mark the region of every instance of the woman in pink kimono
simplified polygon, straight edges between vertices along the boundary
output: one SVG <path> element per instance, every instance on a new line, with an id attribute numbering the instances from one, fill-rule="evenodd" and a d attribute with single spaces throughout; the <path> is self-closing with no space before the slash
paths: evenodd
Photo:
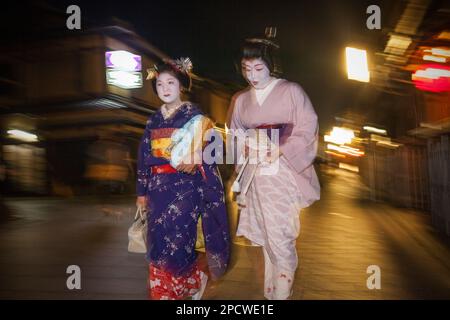
<path id="1" fill-rule="evenodd" d="M 243 47 L 241 59 L 242 74 L 249 84 L 248 88 L 238 93 L 233 97 L 230 130 L 235 137 L 243 133 L 239 129 L 244 130 L 253 129 L 266 132 L 272 142 L 272 150 L 261 155 L 261 144 L 257 145 L 258 158 L 254 165 L 249 164 L 237 166 L 241 173 L 240 181 L 245 183 L 241 186 L 238 202 L 241 211 L 237 232 L 237 236 L 244 236 L 255 245 L 262 246 L 265 264 L 264 294 L 267 299 L 287 299 L 291 296 L 294 277 L 298 264 L 296 244 L 300 229 L 299 213 L 301 209 L 307 207 L 320 198 L 320 186 L 313 164 L 316 155 L 318 142 L 318 125 L 317 116 L 307 95 L 299 84 L 276 77 L 276 66 L 274 62 L 274 53 L 279 47 L 269 39 L 248 39 Z M 252 155 L 252 143 L 246 143 L 244 148 L 238 148 L 238 159 L 243 152 L 247 157 Z"/>

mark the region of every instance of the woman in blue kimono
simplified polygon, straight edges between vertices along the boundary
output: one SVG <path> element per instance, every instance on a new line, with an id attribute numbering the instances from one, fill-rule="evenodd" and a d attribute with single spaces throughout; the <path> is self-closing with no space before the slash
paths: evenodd
<path id="1" fill-rule="evenodd" d="M 192 65 L 189 59 L 181 59 L 174 61 L 168 61 L 158 66 L 148 70 L 153 88 L 164 103 L 148 120 L 139 148 L 137 178 L 137 206 L 146 206 L 148 223 L 147 246 L 147 259 L 149 263 L 149 291 L 151 299 L 184 299 L 189 297 L 200 299 L 206 286 L 207 274 L 199 269 L 195 248 L 197 236 L 197 223 L 200 215 L 210 276 L 215 279 L 221 276 L 228 266 L 230 246 L 230 240 L 222 180 L 216 164 L 207 164 L 201 160 L 199 164 L 191 163 L 179 164 L 174 168 L 171 164 L 171 152 L 174 143 L 173 138 L 177 131 L 196 116 L 202 115 L 201 110 L 191 103 L 181 101 L 180 94 L 183 90 L 189 90 L 191 81 L 189 74 Z"/>

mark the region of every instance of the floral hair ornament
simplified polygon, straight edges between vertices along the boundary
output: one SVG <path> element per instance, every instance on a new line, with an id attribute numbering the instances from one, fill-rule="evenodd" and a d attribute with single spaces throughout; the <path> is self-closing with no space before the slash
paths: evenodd
<path id="1" fill-rule="evenodd" d="M 176 69 L 176 71 L 184 73 L 188 75 L 190 74 L 193 68 L 193 65 L 190 59 L 191 58 L 185 57 L 187 58 L 182 57 L 181 58 L 174 60 L 165 60 L 165 62 L 169 64 L 174 68 Z"/>
<path id="2" fill-rule="evenodd" d="M 192 84 L 192 77 L 191 70 L 193 69 L 193 65 L 190 59 L 182 57 L 176 60 L 168 59 L 163 59 L 163 63 L 169 66 L 173 69 L 174 72 L 180 74 L 184 80 L 185 78 L 187 83 L 183 83 L 184 90 L 190 91 Z M 148 76 L 147 74 L 146 80 L 154 80 L 159 76 L 160 72 L 156 64 L 152 67 L 147 69 Z"/>
<path id="3" fill-rule="evenodd" d="M 146 80 L 152 80 L 159 76 L 158 75 L 159 73 L 156 65 L 155 65 L 152 67 L 147 69 L 148 76 L 147 74 Z"/>

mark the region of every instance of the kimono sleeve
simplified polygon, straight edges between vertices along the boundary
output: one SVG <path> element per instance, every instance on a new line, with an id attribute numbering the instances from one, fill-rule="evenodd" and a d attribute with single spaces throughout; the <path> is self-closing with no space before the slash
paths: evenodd
<path id="1" fill-rule="evenodd" d="M 309 98 L 302 88 L 297 84 L 293 84 L 289 90 L 293 108 L 292 113 L 292 125 L 293 127 L 290 135 L 280 147 L 282 154 L 287 160 L 296 173 L 301 173 L 312 164 L 317 154 L 318 142 L 318 119 L 311 102 Z"/>
<path id="2" fill-rule="evenodd" d="M 150 143 L 150 131 L 149 127 L 150 123 L 150 119 L 147 123 L 145 130 L 140 142 L 138 150 L 137 165 L 137 175 L 136 190 L 137 196 L 142 196 L 146 195 L 147 188 L 150 176 L 150 172 L 149 168 L 146 164 L 146 160 L 149 156 L 151 146 Z"/>
<path id="3" fill-rule="evenodd" d="M 203 190 L 202 203 L 203 207 L 202 214 L 202 228 L 205 241 L 206 253 L 209 270 L 212 277 L 215 280 L 222 276 L 228 267 L 230 255 L 230 234 L 222 180 L 216 164 L 211 165 L 204 165 L 204 169 L 207 177 Z"/>

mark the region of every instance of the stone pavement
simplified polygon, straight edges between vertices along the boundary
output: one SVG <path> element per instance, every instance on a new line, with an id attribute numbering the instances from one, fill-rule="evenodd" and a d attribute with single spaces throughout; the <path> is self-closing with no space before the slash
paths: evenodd
<path id="1" fill-rule="evenodd" d="M 322 199 L 301 213 L 301 234 L 298 240 L 299 268 L 296 274 L 293 299 L 450 299 L 450 241 L 431 227 L 429 214 L 368 201 L 365 188 L 360 183 L 357 175 L 337 169 L 323 167 L 321 171 Z M 127 253 L 127 230 L 134 214 L 134 197 L 85 197 L 68 199 L 54 198 L 11 198 L 4 200 L 8 210 L 2 209 L 0 228 L 0 299 L 147 299 L 146 286 L 147 268 L 143 255 Z M 234 238 L 231 267 L 221 281 L 209 283 L 204 298 L 233 300 L 240 299 L 263 299 L 263 258 L 260 248 L 247 246 L 245 240 Z M 78 265 L 81 269 L 81 290 L 68 290 L 66 286 L 66 268 L 70 265 Z M 369 290 L 366 285 L 367 269 L 371 265 L 378 265 L 381 271 L 381 289 Z M 238 215 L 230 204 L 230 219 L 233 232 L 236 227 Z"/>

